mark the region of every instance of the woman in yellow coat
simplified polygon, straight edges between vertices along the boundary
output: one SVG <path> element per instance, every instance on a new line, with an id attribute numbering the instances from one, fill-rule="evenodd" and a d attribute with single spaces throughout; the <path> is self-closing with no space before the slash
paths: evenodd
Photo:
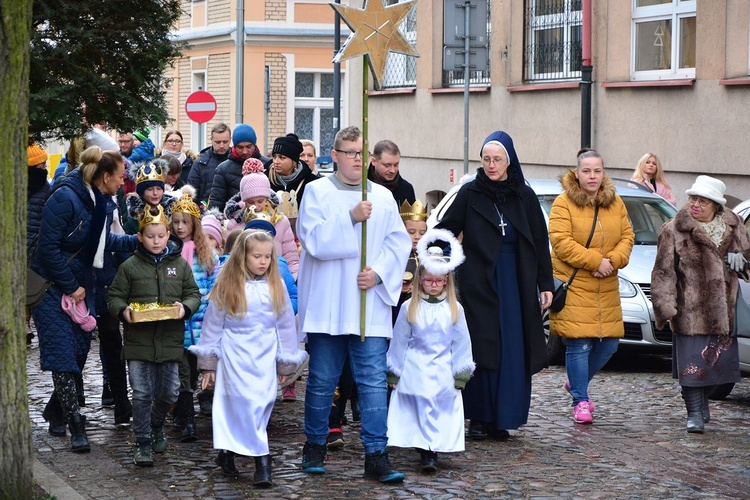
<path id="1" fill-rule="evenodd" d="M 588 384 L 593 377 L 606 363 L 617 349 L 620 340 L 624 335 L 617 271 L 628 264 L 634 241 L 634 233 L 629 222 L 625 204 L 615 192 L 615 186 L 605 174 L 602 157 L 596 151 L 588 150 L 579 155 L 577 168 L 568 172 L 561 177 L 563 192 L 554 202 L 550 215 L 549 230 L 552 249 L 551 253 L 554 277 L 567 282 L 574 270 L 578 271 L 568 291 L 565 307 L 559 312 L 550 312 L 550 332 L 567 338 L 566 363 L 568 378 L 565 387 L 572 395 L 575 423 L 592 424 L 594 406 L 588 396 Z M 599 206 L 595 228 L 588 249 L 586 243 L 591 233 L 596 206 Z"/>

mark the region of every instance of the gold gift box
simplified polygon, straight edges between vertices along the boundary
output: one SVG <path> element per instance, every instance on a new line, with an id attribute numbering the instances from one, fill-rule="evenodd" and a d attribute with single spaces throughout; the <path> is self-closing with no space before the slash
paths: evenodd
<path id="1" fill-rule="evenodd" d="M 180 306 L 154 303 L 147 304 L 131 303 L 131 318 L 134 323 L 159 321 L 175 319 L 179 319 L 179 307 Z"/>

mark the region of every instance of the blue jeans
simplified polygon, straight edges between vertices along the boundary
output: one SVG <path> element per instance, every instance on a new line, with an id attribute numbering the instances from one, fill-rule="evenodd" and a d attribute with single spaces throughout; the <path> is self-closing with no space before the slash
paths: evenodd
<path id="1" fill-rule="evenodd" d="M 619 343 L 619 339 L 613 338 L 596 339 L 592 338 L 567 338 L 566 365 L 568 378 L 570 385 L 570 391 L 573 398 L 573 407 L 582 401 L 588 401 L 588 385 L 590 381 L 603 367 L 617 350 Z"/>
<path id="2" fill-rule="evenodd" d="M 139 360 L 128 360 L 129 379 L 133 394 L 132 398 L 133 414 L 133 428 L 137 443 L 150 442 L 152 427 L 158 427 L 164 424 L 165 418 L 172 405 L 178 400 L 180 383 L 179 376 L 179 362 L 158 363 Z"/>
<path id="3" fill-rule="evenodd" d="M 373 453 L 385 449 L 387 442 L 387 403 L 386 354 L 389 342 L 386 338 L 370 337 L 361 342 L 360 337 L 353 335 L 332 336 L 327 334 L 311 333 L 308 337 L 309 359 L 309 372 L 305 400 L 305 424 L 304 431 L 310 444 L 325 445 L 329 429 L 328 425 L 335 389 L 348 353 L 353 376 L 357 386 L 361 416 L 361 429 L 360 436 L 366 453 Z"/>

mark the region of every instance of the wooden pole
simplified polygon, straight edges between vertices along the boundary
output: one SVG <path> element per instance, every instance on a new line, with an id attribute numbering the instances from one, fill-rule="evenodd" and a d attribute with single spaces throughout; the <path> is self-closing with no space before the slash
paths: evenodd
<path id="1" fill-rule="evenodd" d="M 368 142 L 368 75 L 369 71 L 367 55 L 363 55 L 362 59 L 363 63 L 362 94 L 362 114 L 363 118 L 362 133 L 363 138 L 362 159 L 362 172 L 361 179 L 362 201 L 367 201 L 367 191 L 368 153 L 369 149 Z M 366 296 L 367 290 L 361 290 L 360 303 L 360 332 L 361 342 L 365 342 L 366 322 Z M 361 235 L 361 268 L 363 271 L 367 264 L 367 220 L 362 222 Z"/>

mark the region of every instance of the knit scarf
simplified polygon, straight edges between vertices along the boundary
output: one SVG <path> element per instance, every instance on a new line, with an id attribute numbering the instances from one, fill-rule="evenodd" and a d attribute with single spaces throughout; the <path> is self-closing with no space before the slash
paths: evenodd
<path id="1" fill-rule="evenodd" d="M 493 181 L 487 176 L 483 168 L 479 168 L 476 175 L 477 185 L 481 191 L 485 194 L 494 202 L 498 201 L 502 202 L 511 197 L 518 197 L 520 189 L 522 185 L 521 178 L 515 168 L 508 167 L 506 180 L 500 181 Z"/>
<path id="2" fill-rule="evenodd" d="M 192 269 L 195 250 L 195 242 L 192 240 L 188 241 L 183 241 L 183 244 L 181 254 L 183 258 L 187 261 Z"/>
<path id="3" fill-rule="evenodd" d="M 180 164 L 184 163 L 187 157 L 186 153 L 182 151 L 176 153 L 168 150 L 165 147 L 162 151 L 162 155 L 165 156 L 169 156 L 177 158 L 179 160 Z"/>
<path id="4" fill-rule="evenodd" d="M 370 164 L 368 171 L 368 179 L 376 183 L 385 187 L 391 191 L 391 192 L 395 192 L 397 190 L 399 182 L 401 178 L 398 172 L 392 181 L 388 181 L 381 177 L 377 172 L 373 164 Z"/>

